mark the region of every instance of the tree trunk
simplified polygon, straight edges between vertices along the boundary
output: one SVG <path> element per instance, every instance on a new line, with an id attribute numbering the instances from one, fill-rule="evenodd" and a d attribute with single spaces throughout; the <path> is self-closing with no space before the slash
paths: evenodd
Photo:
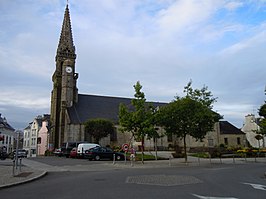
<path id="1" fill-rule="evenodd" d="M 187 154 L 186 141 L 186 136 L 185 134 L 183 138 L 184 146 L 184 151 L 185 161 L 187 164 Z"/>
<path id="2" fill-rule="evenodd" d="M 141 145 L 142 157 L 142 164 L 144 164 L 144 138 L 142 135 L 141 141 Z"/>
<path id="3" fill-rule="evenodd" d="M 158 160 L 157 147 L 157 139 L 156 136 L 154 142 L 155 140 L 155 160 Z"/>

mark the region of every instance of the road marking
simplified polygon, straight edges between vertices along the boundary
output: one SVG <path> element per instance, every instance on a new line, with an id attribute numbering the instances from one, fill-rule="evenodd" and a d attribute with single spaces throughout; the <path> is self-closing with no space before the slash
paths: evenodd
<path id="1" fill-rule="evenodd" d="M 229 197 L 214 197 L 206 196 L 202 196 L 195 194 L 191 194 L 198 198 L 203 199 L 237 199 L 239 198 Z"/>
<path id="2" fill-rule="evenodd" d="M 242 183 L 244 184 L 251 185 L 254 189 L 258 189 L 261 190 L 266 191 L 266 185 L 255 184 L 249 183 Z"/>

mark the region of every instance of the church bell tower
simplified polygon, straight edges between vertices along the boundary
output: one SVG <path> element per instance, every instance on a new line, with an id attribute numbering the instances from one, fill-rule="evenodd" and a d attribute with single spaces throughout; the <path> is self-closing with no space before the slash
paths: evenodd
<path id="1" fill-rule="evenodd" d="M 56 55 L 55 60 L 56 64 L 56 68 L 54 73 L 52 77 L 53 85 L 53 89 L 51 95 L 51 124 L 49 144 L 53 144 L 51 148 L 59 148 L 62 143 L 66 141 L 65 132 L 65 121 L 67 108 L 71 107 L 78 99 L 78 94 L 77 83 L 78 75 L 75 71 L 75 59 L 76 61 L 75 47 L 73 43 L 70 15 L 68 5 L 67 3 L 65 10 L 63 22 L 60 37 Z"/>

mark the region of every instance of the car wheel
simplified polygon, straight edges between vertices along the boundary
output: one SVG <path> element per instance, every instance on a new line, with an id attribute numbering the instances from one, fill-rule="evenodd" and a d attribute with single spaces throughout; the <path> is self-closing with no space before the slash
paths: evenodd
<path id="1" fill-rule="evenodd" d="M 98 160 L 96 161 L 100 160 L 100 156 L 98 155 L 96 155 L 95 158 L 95 160 Z"/>
<path id="2" fill-rule="evenodd" d="M 117 155 L 116 158 L 116 160 L 121 160 L 121 156 L 119 155 Z"/>

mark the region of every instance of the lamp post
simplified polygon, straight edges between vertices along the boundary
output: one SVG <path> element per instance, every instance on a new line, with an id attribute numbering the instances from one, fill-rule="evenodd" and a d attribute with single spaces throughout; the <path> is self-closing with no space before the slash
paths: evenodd
<path id="1" fill-rule="evenodd" d="M 15 164 L 17 170 L 18 162 L 18 153 L 19 141 L 20 135 L 19 131 L 16 131 L 17 140 L 16 141 L 16 151 L 15 155 L 16 153 L 15 158 Z"/>

